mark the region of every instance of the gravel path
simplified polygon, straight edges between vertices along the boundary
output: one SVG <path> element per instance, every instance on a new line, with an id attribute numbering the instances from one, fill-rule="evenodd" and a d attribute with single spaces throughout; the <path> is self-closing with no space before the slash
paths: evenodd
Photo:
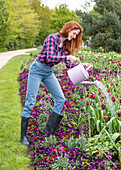
<path id="1" fill-rule="evenodd" d="M 1 52 L 0 55 L 0 69 L 5 65 L 7 64 L 8 60 L 15 56 L 25 54 L 27 55 L 29 53 L 25 53 L 27 52 L 36 50 L 36 48 L 31 48 L 29 49 L 15 50 L 15 51 Z"/>

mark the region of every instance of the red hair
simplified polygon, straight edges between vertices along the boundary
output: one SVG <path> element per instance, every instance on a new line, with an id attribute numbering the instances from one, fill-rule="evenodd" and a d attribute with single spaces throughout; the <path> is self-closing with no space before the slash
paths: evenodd
<path id="1" fill-rule="evenodd" d="M 60 36 L 64 38 L 67 38 L 68 36 L 68 34 L 70 31 L 79 29 L 80 31 L 78 35 L 77 34 L 76 38 L 71 40 L 72 41 L 67 40 L 66 45 L 66 50 L 70 52 L 70 54 L 75 55 L 77 55 L 81 47 L 82 43 L 82 35 L 83 29 L 80 24 L 74 21 L 70 21 L 66 23 L 63 27 L 60 32 Z"/>

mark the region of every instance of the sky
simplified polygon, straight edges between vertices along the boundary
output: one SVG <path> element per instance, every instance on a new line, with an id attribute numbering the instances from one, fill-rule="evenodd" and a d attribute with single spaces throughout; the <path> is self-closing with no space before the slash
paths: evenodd
<path id="1" fill-rule="evenodd" d="M 57 5 L 57 7 L 61 4 L 67 3 L 65 4 L 67 4 L 69 9 L 72 10 L 76 11 L 75 10 L 77 9 L 78 10 L 82 9 L 80 10 L 83 10 L 82 5 L 84 5 L 86 1 L 90 2 L 90 0 L 42 0 L 41 2 L 45 5 L 47 5 L 50 9 L 54 9 Z M 93 9 L 93 8 L 94 3 L 91 3 L 91 5 L 92 7 L 87 9 L 89 10 L 89 11 Z"/>

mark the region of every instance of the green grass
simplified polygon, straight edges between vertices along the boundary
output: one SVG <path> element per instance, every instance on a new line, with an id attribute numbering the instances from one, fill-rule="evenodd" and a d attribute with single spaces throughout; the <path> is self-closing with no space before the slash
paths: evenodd
<path id="1" fill-rule="evenodd" d="M 21 107 L 19 93 L 19 84 L 17 80 L 19 74 L 21 63 L 21 58 L 26 57 L 25 55 L 20 55 L 22 56 L 17 56 L 12 58 L 7 64 L 0 69 L 0 170 L 28 170 L 30 169 L 29 164 L 30 166 L 30 156 L 26 155 L 27 147 L 20 144 L 20 132 L 22 108 Z"/>

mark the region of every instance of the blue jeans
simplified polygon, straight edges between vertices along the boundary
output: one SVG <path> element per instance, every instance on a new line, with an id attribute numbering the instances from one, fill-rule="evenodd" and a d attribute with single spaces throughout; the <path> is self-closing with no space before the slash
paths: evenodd
<path id="1" fill-rule="evenodd" d="M 41 82 L 43 82 L 46 87 L 51 94 L 54 99 L 55 102 L 54 103 L 53 111 L 58 114 L 60 114 L 64 104 L 65 100 L 65 98 L 61 89 L 61 87 L 58 81 L 53 72 L 54 69 L 55 68 L 48 65 L 45 65 L 40 62 L 35 60 L 32 64 L 29 71 L 28 79 L 27 90 L 25 102 L 25 105 L 23 109 L 22 116 L 23 117 L 29 118 L 34 106 L 36 99 L 39 88 Z"/>

